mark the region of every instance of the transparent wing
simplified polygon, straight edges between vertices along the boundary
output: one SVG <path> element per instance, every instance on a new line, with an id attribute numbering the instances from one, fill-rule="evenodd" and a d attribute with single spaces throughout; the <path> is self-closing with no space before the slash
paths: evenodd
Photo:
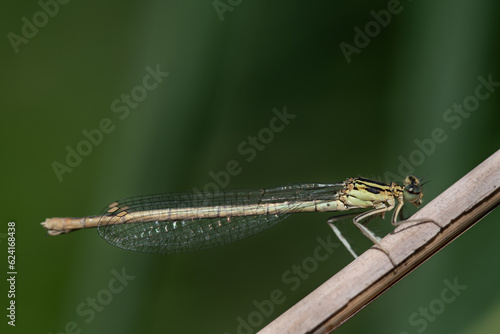
<path id="1" fill-rule="evenodd" d="M 98 234 L 112 245 L 129 250 L 151 253 L 182 253 L 196 251 L 221 246 L 250 236 L 272 227 L 292 213 L 296 212 L 300 204 L 308 201 L 319 200 L 329 201 L 337 198 L 338 191 L 343 188 L 343 183 L 331 184 L 310 183 L 310 184 L 291 185 L 269 189 L 251 190 L 240 190 L 226 191 L 213 194 L 191 193 L 178 193 L 136 197 L 123 199 L 112 204 L 113 211 L 107 206 L 98 225 Z M 250 211 L 244 214 L 231 214 L 233 207 L 235 213 L 240 206 L 267 203 L 284 203 L 283 211 L 273 214 L 254 214 Z M 191 218 L 172 220 L 163 220 L 151 215 L 152 210 L 179 209 Z M 197 211 L 202 216 L 202 210 L 208 207 L 224 209 L 226 213 L 220 217 L 198 218 Z M 125 213 L 133 213 L 137 218 L 132 221 L 127 222 Z"/>

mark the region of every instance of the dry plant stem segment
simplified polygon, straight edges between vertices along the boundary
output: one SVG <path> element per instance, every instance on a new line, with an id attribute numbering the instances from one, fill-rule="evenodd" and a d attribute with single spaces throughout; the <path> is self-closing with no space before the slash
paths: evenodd
<path id="1" fill-rule="evenodd" d="M 499 150 L 441 194 L 409 219 L 414 220 L 431 220 L 436 223 L 418 223 L 400 226 L 392 233 L 379 242 L 390 255 L 396 265 L 395 267 L 384 253 L 373 249 L 367 251 L 259 332 L 263 334 L 322 333 L 329 333 L 346 321 L 361 309 L 410 272 L 481 219 L 500 203 L 500 150 Z"/>

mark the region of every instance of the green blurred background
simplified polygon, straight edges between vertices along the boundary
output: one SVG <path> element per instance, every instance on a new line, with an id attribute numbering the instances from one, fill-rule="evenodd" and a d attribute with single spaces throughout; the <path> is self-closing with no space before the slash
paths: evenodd
<path id="1" fill-rule="evenodd" d="M 397 174 L 402 160 L 415 161 L 415 174 L 432 181 L 425 186 L 425 201 L 431 200 L 499 148 L 500 86 L 464 117 L 446 110 L 474 95 L 480 76 L 500 82 L 498 2 L 492 0 L 472 1 L 403 1 L 399 5 L 386 1 L 359 1 L 355 3 L 328 1 L 221 1 L 217 3 L 223 13 L 218 14 L 212 1 L 72 2 L 55 7 L 53 1 L 2 2 L 0 26 L 5 37 L 1 47 L 2 200 L 0 240 L 5 274 L 7 221 L 17 222 L 17 327 L 7 326 L 4 314 L 1 333 L 252 333 L 263 327 L 351 261 L 350 255 L 340 247 L 302 279 L 294 291 L 281 276 L 313 255 L 319 237 L 325 239 L 331 231 L 325 222 L 329 214 L 305 214 L 292 217 L 271 230 L 232 245 L 199 253 L 176 255 L 147 255 L 112 248 L 92 230 L 48 238 L 39 223 L 48 217 L 93 215 L 115 199 L 144 194 L 201 189 L 212 180 L 209 173 L 224 170 L 228 161 L 237 160 L 243 171 L 230 179 L 228 188 L 254 188 L 301 182 L 337 182 L 353 176 L 380 177 Z M 495 211 L 343 325 L 337 333 L 497 333 L 500 329 L 499 210 Z M 74 149 L 86 138 L 82 132 L 95 130 L 104 118 L 114 127 L 70 173 L 64 173 L 60 182 L 53 168 L 54 161 L 65 164 L 67 146 Z M 261 148 L 251 162 L 237 147 L 268 127 L 275 109 L 285 109 L 296 117 Z M 148 68 L 158 67 L 169 74 L 127 115 L 113 112 L 111 104 L 123 94 L 138 93 Z M 388 6 L 397 12 L 385 26 L 371 32 L 370 42 L 346 59 L 339 44 L 355 45 L 355 27 L 362 29 Z M 255 302 L 267 301 L 274 289 L 282 290 L 285 301 L 259 318 Z M 440 303 L 442 289 L 455 280 L 466 287 L 451 304 Z M 426 142 L 441 128 L 447 140 L 421 154 L 415 140 Z M 37 33 L 21 41 L 24 19 L 40 23 Z M 370 244 L 353 230 L 349 237 L 362 249 Z M 8 285 L 2 282 L 2 310 L 6 314 Z M 129 278 L 123 285 L 114 280 L 114 273 L 124 271 Z M 419 312 L 431 306 L 430 317 L 426 318 Z M 44 6 L 53 13 L 51 17 L 39 13 Z M 242 318 L 251 328 L 238 328 Z"/>

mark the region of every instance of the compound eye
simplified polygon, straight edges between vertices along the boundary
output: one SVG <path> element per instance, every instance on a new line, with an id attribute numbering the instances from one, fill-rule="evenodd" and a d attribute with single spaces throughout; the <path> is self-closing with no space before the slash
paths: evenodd
<path id="1" fill-rule="evenodd" d="M 421 190 L 420 192 L 420 187 L 415 185 L 409 185 L 405 187 L 405 189 L 408 193 L 413 194 L 420 194 Z"/>
<path id="2" fill-rule="evenodd" d="M 423 194 L 421 192 L 420 184 L 420 180 L 414 176 L 410 175 L 405 178 L 404 185 L 405 185 L 403 193 L 404 199 L 404 200 L 414 204 L 415 206 L 419 206 L 422 202 L 422 198 Z"/>
<path id="3" fill-rule="evenodd" d="M 411 203 L 420 204 L 419 202 L 420 202 L 422 195 L 420 189 L 420 187 L 415 185 L 409 185 L 404 188 L 404 199 L 409 202 Z"/>

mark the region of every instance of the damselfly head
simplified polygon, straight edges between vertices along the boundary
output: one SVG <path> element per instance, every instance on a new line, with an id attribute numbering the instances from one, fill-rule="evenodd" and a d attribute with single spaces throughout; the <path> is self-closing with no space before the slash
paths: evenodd
<path id="1" fill-rule="evenodd" d="M 403 194 L 405 201 L 407 201 L 413 204 L 417 207 L 422 204 L 422 200 L 423 194 L 421 191 L 421 187 L 420 182 L 418 178 L 412 175 L 410 175 L 405 178 L 404 185 L 404 190 Z"/>

